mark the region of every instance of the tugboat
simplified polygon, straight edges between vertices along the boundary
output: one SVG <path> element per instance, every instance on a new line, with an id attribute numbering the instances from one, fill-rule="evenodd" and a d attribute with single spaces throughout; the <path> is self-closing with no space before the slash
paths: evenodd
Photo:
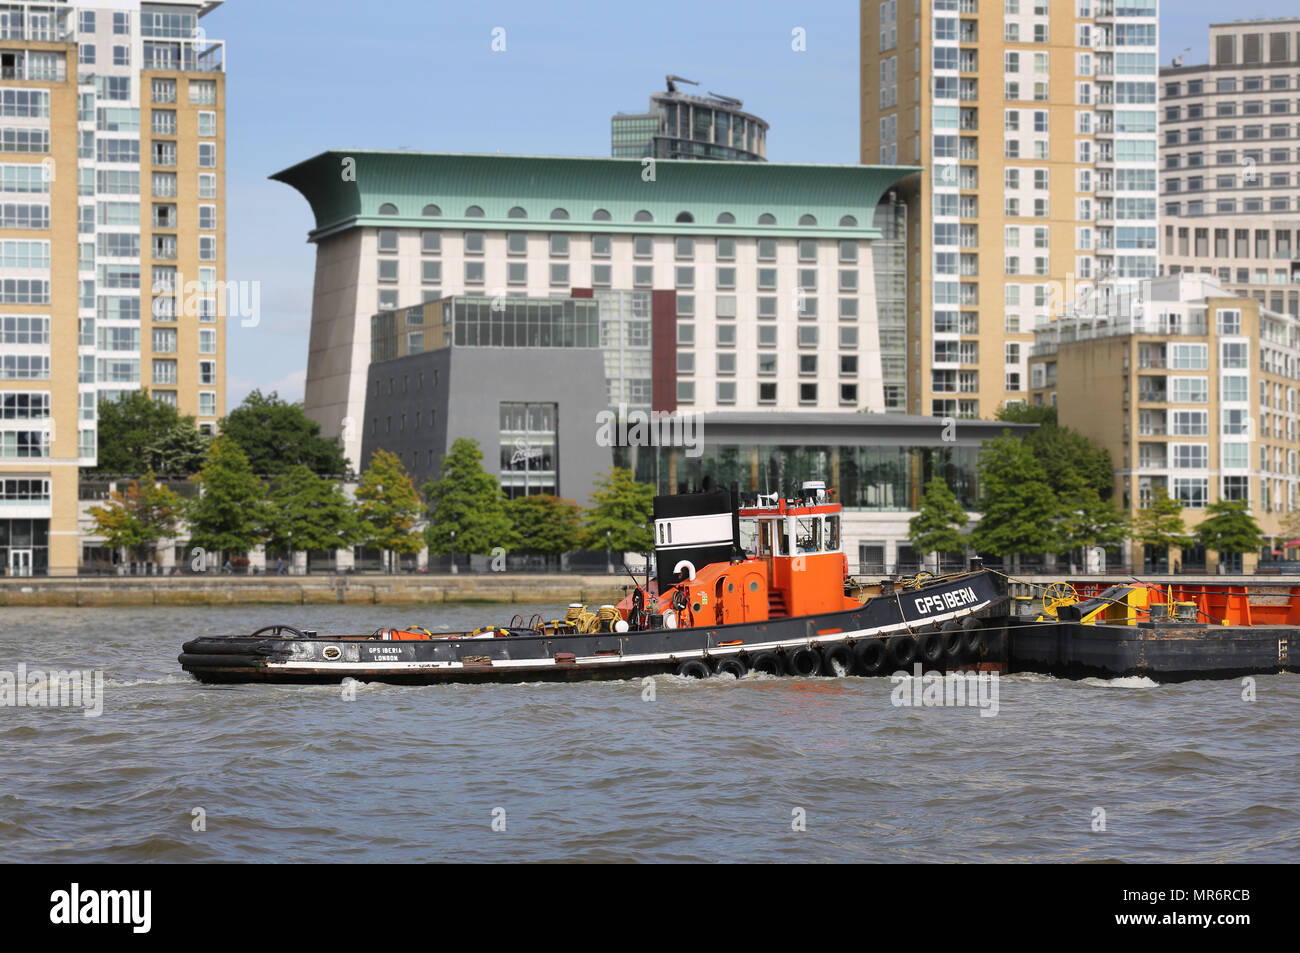
<path id="1" fill-rule="evenodd" d="M 754 495 L 743 501 L 734 487 L 654 498 L 654 566 L 621 603 L 592 610 L 572 603 L 563 618 L 522 620 L 461 633 L 435 634 L 427 628 L 381 629 L 367 635 L 324 636 L 286 624 L 270 625 L 247 636 L 200 637 L 184 643 L 179 663 L 202 682 L 328 683 L 350 678 L 400 684 L 629 678 L 662 674 L 702 678 L 714 675 L 884 675 L 920 661 L 931 668 L 952 669 L 980 663 L 988 653 L 988 636 L 999 632 L 1010 605 L 1003 577 L 979 567 L 940 578 L 925 574 L 868 584 L 850 577 L 841 542 L 842 508 L 822 482 L 804 482 L 798 496 Z"/>

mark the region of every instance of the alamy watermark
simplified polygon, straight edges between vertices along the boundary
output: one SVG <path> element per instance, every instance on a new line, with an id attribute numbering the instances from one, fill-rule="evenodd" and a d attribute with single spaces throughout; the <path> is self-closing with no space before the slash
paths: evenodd
<path id="1" fill-rule="evenodd" d="M 156 295 L 152 305 L 152 317 L 161 321 L 175 320 L 179 317 L 238 317 L 242 327 L 257 327 L 260 323 L 260 281 L 185 280 L 183 273 L 178 271 L 174 275 L 155 281 L 151 292 Z"/>
<path id="2" fill-rule="evenodd" d="M 891 702 L 896 707 L 979 707 L 981 717 L 993 717 L 999 713 L 999 676 L 997 672 L 951 672 L 944 674 L 936 671 L 924 672 L 920 662 L 914 664 L 912 673 L 900 670 L 890 676 L 894 687 L 891 692 Z"/>
<path id="3" fill-rule="evenodd" d="M 650 447 L 684 447 L 686 457 L 700 457 L 703 452 L 703 415 L 700 411 L 687 413 L 635 410 L 629 411 L 626 404 L 619 403 L 617 411 L 603 410 L 596 413 L 596 444 L 602 447 L 625 446 Z"/>
<path id="4" fill-rule="evenodd" d="M 68 890 L 57 890 L 50 894 L 51 907 L 49 917 L 51 923 L 56 925 L 101 924 L 130 925 L 133 933 L 140 934 L 151 932 L 152 890 L 104 890 L 82 889 L 79 883 L 73 882 Z"/>
<path id="5" fill-rule="evenodd" d="M 0 707 L 83 708 L 85 717 L 97 717 L 103 713 L 103 672 L 98 670 L 50 670 L 28 669 L 25 663 L 19 663 L 16 671 L 0 670 Z"/>

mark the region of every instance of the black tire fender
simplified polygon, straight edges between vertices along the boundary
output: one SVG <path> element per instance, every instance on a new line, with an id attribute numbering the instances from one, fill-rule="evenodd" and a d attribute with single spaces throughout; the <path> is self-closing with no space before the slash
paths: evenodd
<path id="1" fill-rule="evenodd" d="M 743 659 L 736 655 L 722 657 L 715 664 L 715 673 L 731 675 L 738 679 L 742 678 L 749 672 L 749 667 Z"/>
<path id="2" fill-rule="evenodd" d="M 786 650 L 786 667 L 789 674 L 798 677 L 810 677 L 818 675 L 821 670 L 821 657 L 817 651 L 807 646 L 801 646 Z"/>
<path id="3" fill-rule="evenodd" d="M 937 632 L 927 632 L 917 636 L 917 658 L 925 664 L 937 664 L 943 656 L 944 645 L 941 635 Z"/>
<path id="4" fill-rule="evenodd" d="M 752 655 L 749 661 L 749 669 L 755 672 L 778 676 L 785 674 L 786 669 L 783 659 L 776 651 L 762 651 Z"/>
<path id="5" fill-rule="evenodd" d="M 835 663 L 839 664 L 845 675 L 853 674 L 854 659 L 852 649 L 844 643 L 832 643 L 820 647 L 822 673 L 830 677 L 836 677 Z"/>
<path id="6" fill-rule="evenodd" d="M 706 663 L 699 659 L 690 659 L 682 662 L 677 667 L 676 674 L 681 677 L 698 678 L 708 678 L 712 673 Z"/>
<path id="7" fill-rule="evenodd" d="M 873 676 L 883 674 L 889 660 L 889 654 L 885 640 L 877 638 L 867 638 L 859 641 L 854 647 L 853 652 L 857 673 L 861 675 Z"/>
<path id="8" fill-rule="evenodd" d="M 910 636 L 904 635 L 890 637 L 887 644 L 889 658 L 894 665 L 905 668 L 911 664 L 917 657 L 917 641 Z"/>

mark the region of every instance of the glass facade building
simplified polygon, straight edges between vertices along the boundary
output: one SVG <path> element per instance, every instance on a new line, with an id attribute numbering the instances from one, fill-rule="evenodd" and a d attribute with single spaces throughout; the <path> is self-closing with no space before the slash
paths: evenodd
<path id="1" fill-rule="evenodd" d="M 406 308 L 381 311 L 371 317 L 371 362 L 380 362 L 448 347 L 601 349 L 604 364 L 607 396 L 610 408 L 649 409 L 651 402 L 651 296 L 650 292 L 602 291 L 589 298 L 491 298 L 483 296 L 451 297 Z"/>
<path id="2" fill-rule="evenodd" d="M 709 444 L 699 456 L 690 457 L 682 447 L 658 447 L 654 478 L 659 493 L 673 493 L 683 485 L 700 486 L 706 476 L 725 487 L 735 482 L 742 491 L 794 493 L 804 481 L 821 480 L 836 489 L 837 497 L 846 509 L 885 511 L 916 511 L 922 486 L 932 478 L 942 478 L 964 508 L 973 511 L 978 493 L 977 470 L 979 447 L 906 446 L 874 447 L 842 445 L 781 444 L 749 446 Z"/>
<path id="3" fill-rule="evenodd" d="M 768 124 L 763 120 L 741 110 L 742 101 L 712 94 L 706 98 L 677 92 L 670 83 L 669 91 L 651 95 L 649 112 L 637 114 L 617 114 L 611 118 L 611 156 L 618 158 L 643 158 L 765 161 Z"/>

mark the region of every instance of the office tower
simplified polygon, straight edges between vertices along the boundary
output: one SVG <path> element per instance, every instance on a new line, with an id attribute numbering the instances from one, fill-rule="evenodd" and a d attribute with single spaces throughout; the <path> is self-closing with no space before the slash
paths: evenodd
<path id="1" fill-rule="evenodd" d="M 1273 311 L 1300 315 L 1300 124 L 1300 18 L 1244 20 L 1209 25 L 1209 63 L 1182 66 L 1182 56 L 1161 71 L 1161 273 L 1201 272 L 1213 274 L 1226 289 L 1254 297 Z"/>

